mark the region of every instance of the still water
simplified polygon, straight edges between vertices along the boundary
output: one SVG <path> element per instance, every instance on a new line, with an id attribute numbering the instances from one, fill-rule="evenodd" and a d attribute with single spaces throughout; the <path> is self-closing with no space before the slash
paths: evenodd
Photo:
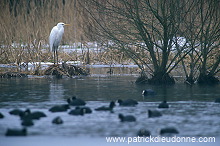
<path id="1" fill-rule="evenodd" d="M 28 136 L 64 136 L 71 137 L 94 136 L 98 137 L 109 136 L 136 136 L 139 129 L 143 128 L 149 130 L 153 136 L 158 136 L 160 128 L 171 127 L 175 127 L 179 132 L 178 136 L 211 136 L 220 137 L 220 103 L 214 103 L 215 98 L 220 98 L 220 85 L 212 86 L 197 86 L 199 85 L 190 86 L 182 83 L 178 83 L 172 86 L 166 86 L 138 85 L 134 83 L 137 77 L 136 75 L 127 75 L 93 75 L 84 77 L 57 79 L 47 78 L 39 78 L 33 77 L 18 79 L 0 79 L 0 110 L 6 117 L 0 120 L 0 137 L 4 137 L 5 132 L 7 128 L 21 128 L 21 122 L 19 118 L 8 113 L 12 109 L 17 108 L 24 109 L 29 108 L 33 111 L 42 111 L 48 116 L 34 122 L 34 126 L 28 128 Z M 52 113 L 47 110 L 54 105 L 66 103 L 66 99 L 73 96 L 73 95 L 83 99 L 87 102 L 87 106 L 93 109 L 104 105 L 108 106 L 110 101 L 120 99 L 135 99 L 140 103 L 135 107 L 121 107 L 117 105 L 114 109 L 114 113 L 95 111 L 94 109 L 92 114 L 87 114 L 83 116 L 70 116 L 68 112 Z M 134 115 L 138 121 L 129 123 L 121 123 L 118 118 L 119 113 L 126 115 Z M 147 109 L 160 111 L 164 116 L 155 118 L 148 118 Z M 157 106 L 165 98 L 170 105 L 170 109 L 158 109 Z M 155 91 L 157 95 L 151 96 L 143 97 L 141 93 L 145 89 L 151 89 Z M 62 125 L 53 125 L 51 122 L 55 116 L 60 116 L 64 122 Z"/>

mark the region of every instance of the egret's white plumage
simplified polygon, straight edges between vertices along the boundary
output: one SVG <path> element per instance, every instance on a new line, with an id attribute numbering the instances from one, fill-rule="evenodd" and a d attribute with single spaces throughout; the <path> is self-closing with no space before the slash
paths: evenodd
<path id="1" fill-rule="evenodd" d="M 68 25 L 70 24 L 66 24 L 62 22 L 58 23 L 56 26 L 55 25 L 52 29 L 50 33 L 49 39 L 50 51 L 53 51 L 54 53 L 54 65 L 57 60 L 57 64 L 58 62 L 58 55 L 57 51 L 61 41 L 64 31 L 64 25 Z"/>

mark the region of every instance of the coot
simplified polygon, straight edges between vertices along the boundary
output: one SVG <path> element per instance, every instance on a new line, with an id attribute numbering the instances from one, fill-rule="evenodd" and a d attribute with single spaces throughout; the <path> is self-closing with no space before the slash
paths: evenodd
<path id="1" fill-rule="evenodd" d="M 83 106 L 78 106 L 74 109 L 83 109 L 85 113 L 85 114 L 89 114 L 92 113 L 92 109 L 86 106 L 81 107 Z"/>
<path id="2" fill-rule="evenodd" d="M 4 118 L 4 116 L 0 111 L 0 119 Z"/>
<path id="3" fill-rule="evenodd" d="M 27 131 L 26 128 L 22 128 L 24 129 L 7 129 L 6 133 L 4 134 L 7 136 L 26 136 L 27 135 Z"/>
<path id="4" fill-rule="evenodd" d="M 69 105 L 76 106 L 82 106 L 86 105 L 86 102 L 83 100 L 79 98 L 76 98 L 74 95 L 72 98 L 68 98 L 67 101 Z"/>
<path id="5" fill-rule="evenodd" d="M 166 127 L 168 128 L 164 128 L 160 130 L 160 135 L 167 134 L 178 134 L 179 132 L 176 128 L 172 127 Z"/>
<path id="6" fill-rule="evenodd" d="M 111 101 L 108 107 L 104 106 L 102 106 L 98 108 L 94 109 L 97 111 L 112 111 L 115 106 L 115 102 L 113 101 Z"/>
<path id="7" fill-rule="evenodd" d="M 123 114 L 119 114 L 118 116 L 122 123 L 123 122 L 135 122 L 136 120 L 136 118 L 134 116 L 130 115 L 124 116 Z"/>
<path id="8" fill-rule="evenodd" d="M 46 117 L 46 114 L 40 111 L 31 112 L 30 109 L 25 110 L 23 113 L 22 113 L 19 115 L 21 119 L 22 120 L 27 119 L 38 120 L 43 117 Z"/>
<path id="9" fill-rule="evenodd" d="M 34 124 L 32 120 L 33 119 L 23 119 L 21 123 L 22 126 L 33 126 Z"/>
<path id="10" fill-rule="evenodd" d="M 9 114 L 13 115 L 17 115 L 18 116 L 25 111 L 21 110 L 22 109 L 14 109 L 10 111 L 9 110 Z"/>
<path id="11" fill-rule="evenodd" d="M 61 105 L 56 105 L 50 108 L 49 111 L 52 112 L 63 112 L 68 110 L 69 109 L 69 105 L 68 104 L 65 104 Z"/>
<path id="12" fill-rule="evenodd" d="M 143 96 L 154 95 L 156 94 L 154 90 L 150 89 L 145 89 L 147 90 L 143 90 L 142 93 Z"/>
<path id="13" fill-rule="evenodd" d="M 62 121 L 61 117 L 57 116 L 59 117 L 55 117 L 52 121 L 53 124 L 63 124 L 63 119 Z"/>
<path id="14" fill-rule="evenodd" d="M 77 108 L 72 110 L 68 113 L 71 115 L 82 115 L 83 116 L 85 112 L 85 109 Z"/>
<path id="15" fill-rule="evenodd" d="M 155 110 L 148 110 L 148 116 L 149 118 L 158 117 L 162 116 L 162 115 L 159 111 Z"/>
<path id="16" fill-rule="evenodd" d="M 149 131 L 145 129 L 140 129 L 137 134 L 137 136 L 144 137 L 149 137 L 151 135 L 150 131 Z"/>
<path id="17" fill-rule="evenodd" d="M 135 100 L 131 99 L 123 100 L 119 99 L 118 102 L 120 106 L 134 106 L 138 104 L 139 103 Z"/>
<path id="18" fill-rule="evenodd" d="M 168 101 L 164 101 L 158 105 L 158 108 L 169 108 L 169 106 L 167 102 Z"/>

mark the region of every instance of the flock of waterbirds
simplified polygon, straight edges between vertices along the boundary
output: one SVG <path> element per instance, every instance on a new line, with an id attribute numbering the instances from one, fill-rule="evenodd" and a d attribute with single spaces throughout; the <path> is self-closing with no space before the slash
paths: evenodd
<path id="1" fill-rule="evenodd" d="M 114 113 L 114 110 L 113 110 L 116 105 L 115 101 L 111 101 L 108 106 L 104 106 L 98 107 L 92 110 L 90 107 L 86 106 L 86 102 L 83 100 L 74 96 L 72 97 L 67 99 L 67 103 L 65 104 L 56 105 L 49 108 L 49 111 L 53 113 L 60 112 L 65 112 L 69 111 L 68 114 L 71 115 L 78 116 L 82 116 L 85 114 L 91 114 L 93 110 L 98 111 L 105 111 L 109 112 Z M 8 128 L 6 132 L 5 133 L 6 136 L 25 136 L 28 134 L 27 129 L 27 127 L 35 125 L 34 124 L 34 120 L 38 120 L 47 116 L 46 114 L 40 111 L 35 111 L 33 112 L 29 109 L 24 110 L 18 109 L 14 109 L 10 111 L 9 110 L 9 114 L 17 116 L 19 116 L 21 121 L 22 129 L 14 129 Z M 136 100 L 130 99 L 123 100 L 119 99 L 117 102 L 119 106 L 126 107 L 137 106 L 138 102 Z M 132 115 L 123 115 L 122 113 L 118 113 L 118 118 L 119 118 L 121 122 L 136 122 L 136 117 Z M 166 134 L 170 135 L 177 134 L 180 132 L 174 127 L 167 127 L 160 130 L 159 134 L 162 135 Z M 163 116 L 161 112 L 157 110 L 148 110 L 148 118 L 153 118 Z M 137 132 L 137 136 L 150 136 L 151 134 L 149 130 L 145 129 L 141 129 Z M 60 116 L 56 116 L 52 121 L 53 124 L 63 124 L 64 122 Z M 149 89 L 150 90 L 144 90 L 142 93 L 143 96 L 152 95 L 156 94 L 153 90 Z M 159 104 L 157 108 L 169 108 L 169 104 L 164 100 Z M 220 103 L 220 97 L 215 100 L 216 103 Z M 4 118 L 4 116 L 0 111 L 0 119 Z M 71 107 L 76 107 L 72 109 L 71 108 Z"/>

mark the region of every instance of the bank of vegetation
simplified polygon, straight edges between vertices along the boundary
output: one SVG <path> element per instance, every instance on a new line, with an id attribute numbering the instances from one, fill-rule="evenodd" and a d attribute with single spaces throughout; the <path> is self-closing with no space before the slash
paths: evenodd
<path id="1" fill-rule="evenodd" d="M 192 84 L 196 81 L 201 84 L 217 84 L 219 81 L 216 75 L 220 70 L 219 64 L 220 62 L 220 9 L 219 11 L 220 3 L 218 0 L 184 0 L 180 1 L 172 0 L 108 0 L 104 1 L 100 0 L 75 0 L 71 1 L 63 0 L 2 0 L 0 6 L 1 10 L 1 24 L 0 33 L 1 42 L 0 63 L 6 63 L 15 62 L 18 64 L 22 62 L 46 61 L 51 60 L 51 53 L 41 51 L 47 42 L 50 31 L 55 24 L 60 21 L 71 24 L 72 27 L 66 28 L 65 34 L 63 38 L 63 44 L 69 44 L 81 41 L 83 47 L 89 42 L 98 42 L 101 51 L 95 53 L 88 49 L 79 55 L 76 53 L 70 54 L 62 53 L 62 60 L 79 60 L 88 64 L 100 62 L 111 63 L 117 63 L 132 62 L 138 65 L 141 71 L 141 76 L 138 81 L 141 82 L 145 81 L 151 84 L 174 84 L 175 82 L 172 76 L 172 71 L 178 67 L 184 72 L 187 83 Z M 12 43 L 17 43 L 21 46 L 13 46 Z M 101 48 L 105 48 L 103 52 Z"/>

